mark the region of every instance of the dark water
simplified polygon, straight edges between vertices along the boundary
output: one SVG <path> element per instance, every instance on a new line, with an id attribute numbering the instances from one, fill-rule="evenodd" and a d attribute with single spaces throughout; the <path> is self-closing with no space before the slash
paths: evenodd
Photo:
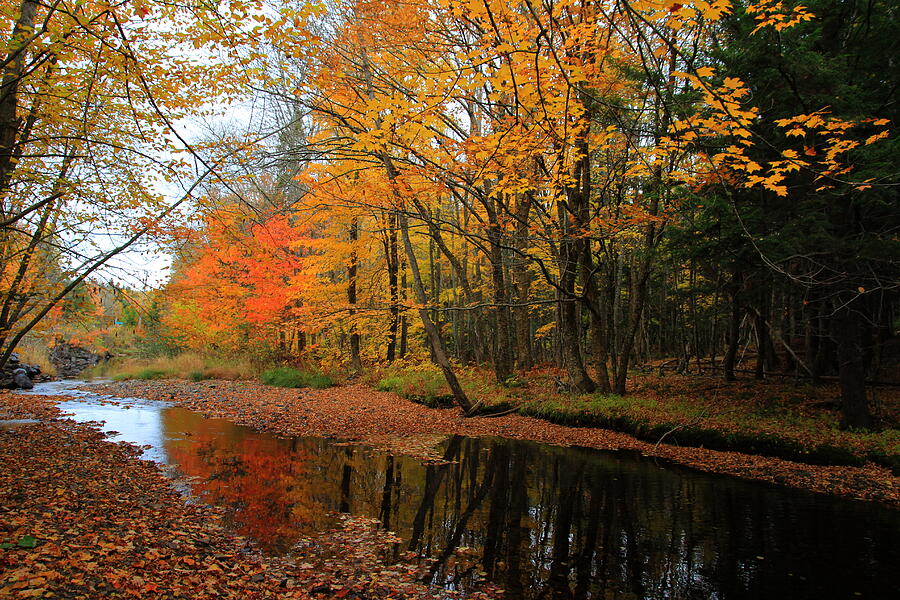
<path id="1" fill-rule="evenodd" d="M 88 395 L 82 401 L 63 405 L 84 420 L 104 420 L 126 440 L 153 446 L 150 457 L 175 466 L 204 501 L 226 507 L 232 526 L 272 553 L 286 553 L 299 535 L 330 526 L 330 510 L 377 517 L 404 539 L 397 552 L 411 550 L 437 559 L 433 582 L 464 590 L 479 571 L 503 587 L 508 598 L 673 599 L 775 599 L 900 598 L 900 512 L 873 505 L 689 471 L 630 454 L 557 447 L 504 439 L 452 437 L 441 444 L 448 465 L 431 465 L 354 445 L 341 445 L 319 438 L 280 438 L 174 407 L 137 401 L 122 406 L 100 405 Z"/>

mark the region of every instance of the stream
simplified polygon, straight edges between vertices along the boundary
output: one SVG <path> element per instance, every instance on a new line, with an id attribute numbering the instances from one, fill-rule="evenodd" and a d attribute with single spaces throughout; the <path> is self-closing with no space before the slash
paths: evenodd
<path id="1" fill-rule="evenodd" d="M 377 518 L 402 539 L 396 552 L 412 551 L 436 559 L 431 583 L 464 591 L 482 576 L 506 589 L 506 598 L 536 600 L 543 598 L 603 599 L 798 599 L 900 598 L 900 511 L 877 505 L 694 471 L 630 453 L 559 447 L 512 439 L 447 437 L 439 447 L 448 463 L 436 465 L 362 446 L 313 437 L 283 438 L 165 403 L 136 399 L 114 399 L 71 388 L 84 382 L 65 381 L 40 384 L 30 393 L 75 395 L 58 406 L 79 421 L 104 421 L 103 430 L 117 432 L 111 439 L 146 446 L 144 457 L 166 465 L 179 477 L 189 481 L 193 498 L 226 508 L 228 525 L 272 554 L 287 554 L 298 537 L 331 527 L 335 511 Z"/>

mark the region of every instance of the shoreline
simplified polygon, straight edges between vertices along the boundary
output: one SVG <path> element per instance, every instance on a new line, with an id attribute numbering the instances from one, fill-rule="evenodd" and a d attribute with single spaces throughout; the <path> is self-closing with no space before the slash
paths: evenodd
<path id="1" fill-rule="evenodd" d="M 870 462 L 863 466 L 833 466 L 798 463 L 766 456 L 645 442 L 624 433 L 589 427 L 570 427 L 531 417 L 515 415 L 464 418 L 457 409 L 428 408 L 389 392 L 380 392 L 359 384 L 319 390 L 272 387 L 248 381 L 212 380 L 197 382 L 170 380 L 132 380 L 114 383 L 90 385 L 90 391 L 120 397 L 137 397 L 169 401 L 211 417 L 227 419 L 235 423 L 286 436 L 314 435 L 360 441 L 395 452 L 428 460 L 436 458 L 430 450 L 436 435 L 498 436 L 563 446 L 579 446 L 601 450 L 628 450 L 697 470 L 882 504 L 900 509 L 900 479 L 887 468 Z"/>
<path id="2" fill-rule="evenodd" d="M 21 395 L 0 391 L 0 418 L 14 422 L 0 429 L 0 590 L 3 598 L 63 597 L 68 598 L 154 598 L 214 600 L 224 598 L 318 600 L 335 596 L 384 600 L 400 596 L 425 600 L 453 598 L 459 594 L 432 589 L 417 580 L 424 566 L 414 557 L 398 562 L 388 558 L 395 538 L 372 519 L 339 514 L 336 527 L 298 540 L 289 556 L 265 556 L 251 540 L 225 527 L 225 509 L 186 500 L 175 480 L 165 475 L 157 463 L 140 458 L 141 448 L 125 442 L 114 443 L 93 423 L 79 423 L 65 417 L 54 404 L 66 396 Z M 473 592 L 466 597 L 482 600 L 490 597 L 491 585 Z"/>

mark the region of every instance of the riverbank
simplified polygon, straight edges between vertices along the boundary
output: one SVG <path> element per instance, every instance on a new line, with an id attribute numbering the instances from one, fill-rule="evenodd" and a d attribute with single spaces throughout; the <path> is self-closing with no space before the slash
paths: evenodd
<path id="1" fill-rule="evenodd" d="M 141 449 L 125 443 L 110 443 L 96 427 L 62 418 L 55 406 L 60 397 L 0 393 L 0 448 L 0 596 L 7 598 L 63 597 L 67 598 L 278 599 L 364 598 L 378 600 L 392 597 L 427 598 L 449 596 L 445 589 L 436 593 L 415 581 L 422 566 L 414 562 L 398 565 L 383 561 L 394 540 L 371 520 L 346 517 L 337 529 L 299 543 L 293 560 L 262 556 L 248 541 L 229 532 L 222 524 L 223 512 L 205 505 L 189 504 L 154 463 L 139 459 Z M 9 422 L 24 419 L 35 422 Z"/>
<path id="2" fill-rule="evenodd" d="M 836 382 L 818 384 L 775 377 L 764 380 L 748 379 L 726 382 L 721 377 L 655 372 L 632 373 L 627 396 L 598 392 L 583 394 L 560 391 L 566 386 L 555 369 L 536 369 L 503 385 L 496 384 L 493 373 L 472 366 L 459 369 L 459 381 L 471 400 L 483 402 L 484 412 L 512 411 L 566 426 L 599 428 L 625 433 L 647 442 L 696 447 L 774 457 L 804 464 L 858 466 L 871 462 L 887 467 L 900 476 L 900 389 L 890 386 L 873 387 L 870 392 L 873 416 L 881 428 L 876 431 L 849 430 L 841 427 L 840 390 Z M 382 391 L 390 391 L 426 406 L 452 406 L 452 398 L 441 374 L 432 365 L 403 363 L 367 370 L 360 380 Z"/>
<path id="3" fill-rule="evenodd" d="M 457 409 L 428 408 L 389 392 L 379 392 L 360 384 L 322 390 L 275 388 L 247 381 L 134 380 L 89 387 L 92 391 L 119 397 L 137 396 L 150 399 L 171 401 L 209 416 L 229 419 L 234 422 L 283 435 L 313 435 L 361 441 L 397 452 L 434 459 L 433 445 L 441 435 L 496 436 L 530 440 L 551 444 L 581 446 L 604 450 L 630 450 L 705 471 L 886 504 L 900 508 L 900 479 L 883 466 L 868 462 L 861 466 L 827 466 L 798 463 L 779 458 L 643 441 L 626 434 L 593 427 L 569 427 L 534 418 L 510 414 L 493 418 L 463 418 Z"/>

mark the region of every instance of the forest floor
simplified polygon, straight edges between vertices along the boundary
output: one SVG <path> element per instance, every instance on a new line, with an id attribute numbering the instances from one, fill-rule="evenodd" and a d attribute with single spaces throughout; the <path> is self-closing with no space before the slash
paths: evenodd
<path id="1" fill-rule="evenodd" d="M 344 516 L 335 529 L 299 543 L 292 560 L 261 556 L 247 540 L 223 528 L 221 511 L 205 505 L 189 503 L 154 463 L 139 459 L 141 449 L 125 443 L 109 443 L 97 427 L 62 418 L 55 404 L 61 398 L 14 394 L 2 389 L 0 393 L 0 420 L 29 419 L 35 422 L 0 424 L 0 598 L 62 598 L 255 599 L 276 598 L 384 600 L 390 598 L 428 599 L 453 597 L 452 591 L 430 589 L 416 580 L 427 568 L 409 555 L 400 565 L 384 559 L 397 539 L 379 529 L 374 520 Z M 484 599 L 492 590 L 486 582 L 484 592 L 468 593 L 467 598 Z"/>
<path id="2" fill-rule="evenodd" d="M 443 435 L 494 436 L 531 440 L 544 443 L 587 447 L 605 450 L 631 450 L 706 471 L 865 500 L 900 506 L 900 479 L 884 466 L 865 461 L 859 466 L 815 465 L 768 456 L 677 445 L 681 431 L 675 430 L 660 443 L 645 441 L 627 434 L 596 427 L 570 427 L 535 418 L 512 414 L 498 417 L 463 417 L 457 408 L 429 408 L 389 392 L 380 392 L 360 383 L 321 390 L 277 388 L 246 381 L 133 380 L 90 387 L 93 392 L 121 397 L 138 397 L 170 401 L 208 416 L 228 419 L 234 422 L 283 435 L 312 435 L 360 441 L 397 452 L 426 458 L 435 458 L 435 442 Z M 730 424 L 724 421 L 717 425 L 726 429 Z"/>
<path id="3" fill-rule="evenodd" d="M 535 417 L 561 425 L 600 428 L 627 433 L 647 442 L 722 450 L 775 457 L 806 464 L 861 466 L 871 461 L 889 468 L 900 476 L 900 386 L 883 386 L 870 389 L 870 403 L 879 428 L 875 431 L 848 430 L 841 428 L 840 391 L 836 382 L 813 385 L 806 381 L 772 374 L 765 380 L 746 378 L 727 383 L 720 377 L 691 374 L 662 373 L 658 368 L 630 373 L 628 396 L 597 392 L 590 394 L 560 393 L 559 386 L 565 375 L 555 368 L 538 368 L 507 380 L 506 385 L 497 384 L 493 372 L 468 366 L 459 370 L 458 378 L 472 401 L 482 401 L 484 412 L 513 410 L 520 415 Z M 383 391 L 392 391 L 406 398 L 432 407 L 453 402 L 442 376 L 431 364 L 400 361 L 386 367 L 368 369 L 360 380 Z"/>

